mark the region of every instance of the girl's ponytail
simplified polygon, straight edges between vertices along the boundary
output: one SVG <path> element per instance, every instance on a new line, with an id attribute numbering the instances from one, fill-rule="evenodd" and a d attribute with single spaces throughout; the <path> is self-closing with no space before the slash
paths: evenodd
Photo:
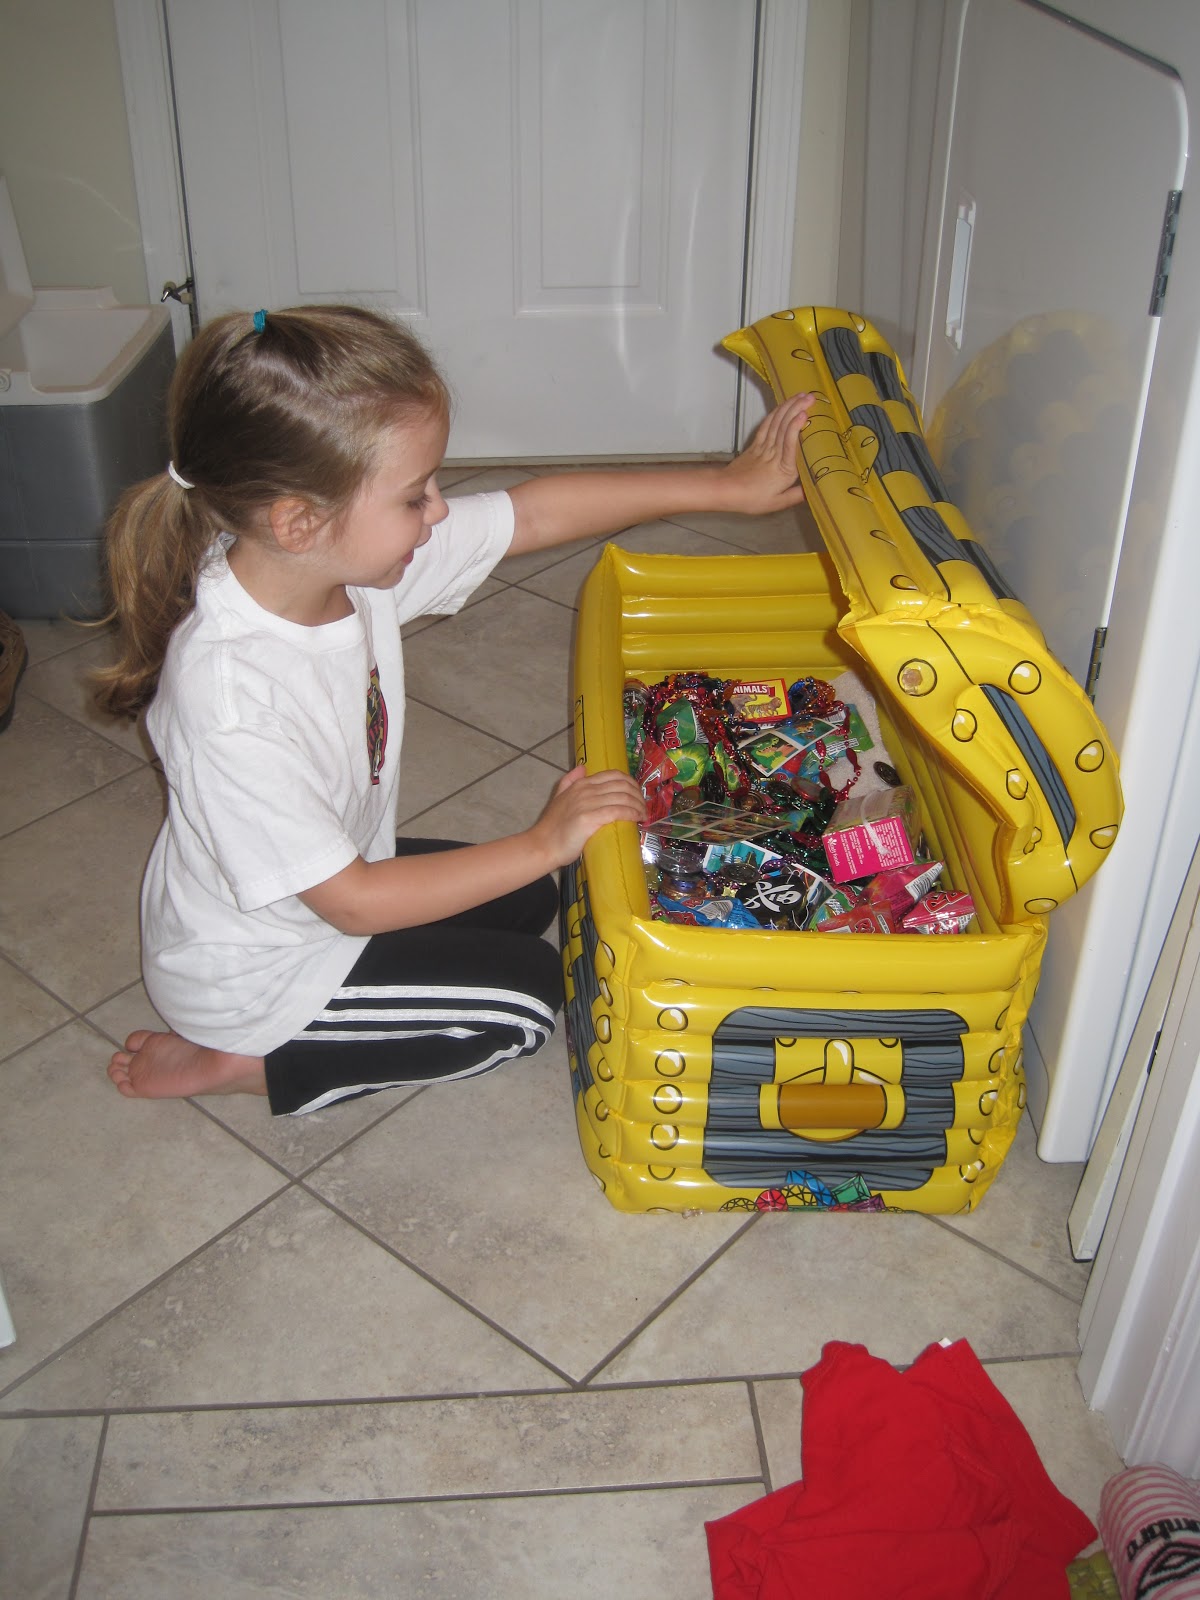
<path id="1" fill-rule="evenodd" d="M 115 623 L 116 655 L 112 665 L 92 672 L 90 679 L 94 704 L 105 714 L 133 719 L 153 698 L 171 633 L 193 605 L 198 575 L 215 531 L 193 498 L 165 473 L 134 486 L 120 498 L 106 528 L 107 579 L 113 607 L 107 620 Z"/>

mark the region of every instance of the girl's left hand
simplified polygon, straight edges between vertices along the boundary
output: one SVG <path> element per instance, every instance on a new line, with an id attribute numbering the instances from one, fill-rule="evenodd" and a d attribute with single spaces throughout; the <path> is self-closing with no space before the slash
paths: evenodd
<path id="1" fill-rule="evenodd" d="M 746 448 L 722 470 L 729 509 L 750 514 L 761 514 L 801 504 L 806 496 L 799 483 L 796 463 L 799 437 L 817 397 L 811 392 L 790 397 L 773 410 L 760 424 Z"/>

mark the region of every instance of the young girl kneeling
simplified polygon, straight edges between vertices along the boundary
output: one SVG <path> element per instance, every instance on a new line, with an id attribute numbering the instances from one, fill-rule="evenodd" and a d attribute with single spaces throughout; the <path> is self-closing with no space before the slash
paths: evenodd
<path id="1" fill-rule="evenodd" d="M 106 712 L 133 717 L 148 704 L 147 728 L 167 775 L 169 811 L 146 868 L 140 907 L 146 991 L 172 1032 L 134 1032 L 108 1066 L 115 1087 L 131 1098 L 246 1092 L 267 1095 L 274 1114 L 293 1114 L 389 1087 L 473 1075 L 535 1050 L 549 1037 L 561 999 L 561 961 L 542 935 L 556 912 L 553 870 L 575 859 L 598 826 L 642 815 L 640 792 L 626 772 L 567 773 L 531 828 L 480 846 L 395 838 L 395 818 L 404 714 L 401 626 L 421 614 L 456 612 L 501 558 L 692 510 L 766 512 L 798 504 L 796 445 L 811 399 L 798 396 L 768 416 L 746 451 L 724 466 L 546 476 L 503 492 L 443 500 L 436 477 L 450 430 L 448 390 L 423 349 L 398 323 L 361 308 L 331 306 L 224 316 L 209 324 L 182 354 L 169 399 L 169 467 L 125 495 L 109 524 L 108 561 L 119 640 L 116 664 L 95 676 L 95 700 Z"/>

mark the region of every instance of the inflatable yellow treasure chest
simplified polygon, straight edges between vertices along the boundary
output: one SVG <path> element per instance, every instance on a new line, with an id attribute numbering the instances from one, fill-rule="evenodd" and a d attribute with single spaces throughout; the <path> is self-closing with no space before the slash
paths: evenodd
<path id="1" fill-rule="evenodd" d="M 971 893 L 978 912 L 970 933 L 929 936 L 710 928 L 653 920 L 636 825 L 616 823 L 597 832 L 563 882 L 568 1035 L 579 1133 L 588 1167 L 613 1205 L 628 1211 L 750 1209 L 967 1211 L 979 1203 L 1011 1144 L 1024 1101 L 1020 1035 L 1036 987 L 1049 914 L 1095 871 L 1114 841 L 1122 810 L 1116 758 L 1088 698 L 1048 651 L 1036 624 L 1005 584 L 941 487 L 903 371 L 888 343 L 863 318 L 828 309 L 796 309 L 766 319 L 726 340 L 781 397 L 813 390 L 820 398 L 801 437 L 800 473 L 828 554 L 640 558 L 607 546 L 581 597 L 576 662 L 577 755 L 592 771 L 626 765 L 622 688 L 629 677 L 651 685 L 678 671 L 744 679 L 832 677 L 852 666 L 870 682 L 885 743 L 902 778 L 919 794 L 926 842 L 954 888 Z"/>

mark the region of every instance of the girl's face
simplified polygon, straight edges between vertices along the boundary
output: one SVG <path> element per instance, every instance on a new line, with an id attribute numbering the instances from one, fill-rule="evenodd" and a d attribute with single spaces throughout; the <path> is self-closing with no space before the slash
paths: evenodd
<path id="1" fill-rule="evenodd" d="M 338 569 L 337 581 L 343 585 L 384 589 L 394 587 L 401 580 L 416 548 L 427 542 L 432 528 L 449 514 L 435 477 L 448 440 L 448 421 L 438 413 L 389 430 L 382 443 L 377 466 L 331 532 L 327 553 L 329 563 Z"/>

